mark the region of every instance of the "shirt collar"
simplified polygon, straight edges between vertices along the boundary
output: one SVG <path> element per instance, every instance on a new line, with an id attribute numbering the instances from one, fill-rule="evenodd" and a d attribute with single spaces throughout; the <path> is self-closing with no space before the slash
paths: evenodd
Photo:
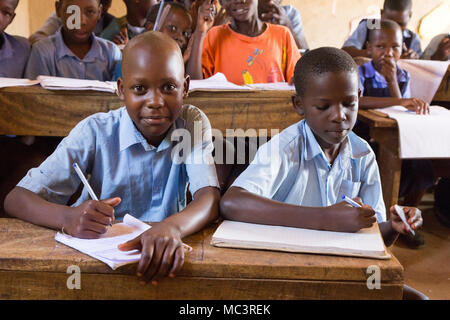
<path id="1" fill-rule="evenodd" d="M 347 136 L 342 143 L 339 153 L 338 157 L 336 159 L 340 165 L 341 169 L 347 169 L 350 165 L 350 159 L 357 159 L 362 157 L 370 153 L 370 150 L 365 143 L 358 138 L 352 131 Z M 305 120 L 303 120 L 304 126 L 303 130 L 304 150 L 304 156 L 305 160 L 311 160 L 317 156 L 322 155 L 323 159 L 328 162 L 310 127 L 308 125 Z"/>
<path id="2" fill-rule="evenodd" d="M 143 135 L 139 131 L 135 126 L 125 107 L 124 107 L 121 113 L 120 125 L 119 132 L 119 136 L 120 152 L 136 144 L 141 144 L 145 151 L 152 151 L 161 152 L 171 147 L 172 145 L 171 137 L 174 130 L 176 130 L 179 126 L 178 122 L 183 120 L 178 119 L 170 128 L 166 136 L 157 148 L 149 144 Z"/>
<path id="3" fill-rule="evenodd" d="M 76 58 L 76 59 L 80 60 L 67 46 L 64 42 L 62 34 L 62 27 L 54 34 L 56 54 L 57 61 L 67 56 Z M 81 61 L 86 62 L 95 62 L 95 60 L 105 60 L 105 56 L 101 47 L 94 33 L 90 34 L 91 44 L 91 48 L 85 56 Z"/>
<path id="4" fill-rule="evenodd" d="M 365 64 L 364 65 L 364 77 L 367 78 L 375 78 L 375 79 L 378 83 L 382 83 L 387 85 L 386 79 L 375 69 L 373 64 L 373 60 L 372 60 Z M 404 82 L 408 81 L 408 79 L 406 71 L 402 69 L 397 65 L 397 80 L 400 82 Z"/>
<path id="5" fill-rule="evenodd" d="M 0 50 L 0 57 L 1 59 L 12 58 L 13 56 L 13 50 L 12 45 L 9 40 L 7 34 L 3 32 L 0 33 L 0 37 L 2 40 L 3 44 Z"/>

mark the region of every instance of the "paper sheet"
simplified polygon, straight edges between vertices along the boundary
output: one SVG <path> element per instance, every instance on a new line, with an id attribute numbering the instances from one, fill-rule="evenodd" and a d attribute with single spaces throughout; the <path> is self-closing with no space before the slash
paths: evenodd
<path id="1" fill-rule="evenodd" d="M 449 66 L 450 62 L 423 60 L 399 60 L 398 63 L 399 67 L 406 70 L 410 73 L 411 83 L 411 94 L 413 98 L 420 98 L 429 103 L 430 103 L 438 90 L 443 78 L 445 75 Z"/>
<path id="2" fill-rule="evenodd" d="M 136 250 L 125 252 L 118 250 L 118 245 L 126 242 L 135 238 L 152 227 L 128 214 L 123 218 L 123 223 L 115 224 L 100 238 L 92 240 L 88 239 L 81 239 L 73 237 L 69 235 L 58 232 L 55 237 L 55 240 L 86 254 L 105 263 L 114 270 L 121 266 L 139 261 L 141 257 L 141 253 Z"/>
<path id="3" fill-rule="evenodd" d="M 383 259 L 389 258 L 379 231 L 377 223 L 371 228 L 363 229 L 356 233 L 349 233 L 325 231 L 276 226 L 272 226 L 230 221 L 224 221 L 216 231 L 212 238 L 211 244 L 220 247 L 227 247 L 271 250 L 293 252 L 315 253 L 337 255 L 368 257 Z"/>
<path id="4" fill-rule="evenodd" d="M 400 145 L 400 156 L 402 159 L 425 158 L 450 158 L 450 111 L 442 107 L 436 106 L 431 106 L 431 115 L 418 115 L 414 112 L 408 110 L 400 105 L 382 109 L 377 109 L 377 111 L 388 114 L 390 118 L 394 119 L 398 122 Z"/>
<path id="5" fill-rule="evenodd" d="M 41 85 L 44 89 L 53 90 L 89 90 L 114 93 L 117 91 L 117 83 L 109 81 L 105 82 L 94 80 L 86 80 L 67 78 L 44 76 L 39 76 L 37 79 Z"/>
<path id="6" fill-rule="evenodd" d="M 240 86 L 230 82 L 226 79 L 225 75 L 221 73 L 218 73 L 213 76 L 207 79 L 203 80 L 190 80 L 190 87 L 189 92 L 198 91 L 222 91 L 226 90 L 241 91 L 248 91 L 253 89 L 246 86 Z"/>
<path id="7" fill-rule="evenodd" d="M 285 91 L 295 91 L 295 87 L 294 85 L 290 85 L 286 82 L 279 82 L 277 83 L 268 83 L 252 84 L 246 85 L 249 87 L 256 90 L 261 90 L 268 91 L 266 90 Z"/>
<path id="8" fill-rule="evenodd" d="M 10 87 L 29 86 L 39 84 L 39 81 L 37 80 L 20 79 L 12 78 L 4 78 L 0 77 L 0 88 Z"/>

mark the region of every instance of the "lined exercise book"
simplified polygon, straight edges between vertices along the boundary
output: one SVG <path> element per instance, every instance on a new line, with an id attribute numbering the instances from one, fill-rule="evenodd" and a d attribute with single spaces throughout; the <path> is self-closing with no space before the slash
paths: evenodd
<path id="1" fill-rule="evenodd" d="M 389 259 L 390 255 L 387 252 L 379 230 L 378 224 L 374 224 L 371 228 L 363 229 L 356 233 L 335 232 L 276 226 L 272 226 L 230 221 L 225 220 L 218 228 L 212 237 L 211 244 L 218 247 L 222 247 L 265 250 L 281 251 L 297 253 L 307 253 L 363 257 L 379 259 Z"/>
<path id="2" fill-rule="evenodd" d="M 20 79 L 14 78 L 6 78 L 0 77 L 0 88 L 10 87 L 14 87 L 31 86 L 38 84 L 40 82 L 37 80 Z"/>
<path id="3" fill-rule="evenodd" d="M 124 243 L 135 238 L 147 230 L 152 227 L 128 214 L 124 218 L 122 223 L 114 224 L 113 227 L 109 227 L 107 232 L 98 239 L 81 239 L 73 237 L 69 235 L 58 232 L 55 237 L 55 240 L 88 255 L 105 263 L 114 270 L 121 266 L 139 261 L 142 254 L 137 250 L 126 252 L 121 251 L 117 248 L 119 244 Z"/>
<path id="4" fill-rule="evenodd" d="M 450 158 L 450 145 L 449 141 L 450 133 L 450 111 L 440 106 L 430 106 L 431 115 L 418 115 L 413 111 L 409 111 L 405 108 L 401 106 L 394 106 L 389 108 L 377 109 L 377 111 L 387 114 L 391 118 L 396 120 L 398 125 L 399 131 L 400 155 L 401 159 L 438 158 Z"/>
<path id="5" fill-rule="evenodd" d="M 114 93 L 117 91 L 117 83 L 109 81 L 106 82 L 94 80 L 85 80 L 68 78 L 45 76 L 39 76 L 37 79 L 43 88 L 49 90 L 89 90 L 105 92 Z"/>

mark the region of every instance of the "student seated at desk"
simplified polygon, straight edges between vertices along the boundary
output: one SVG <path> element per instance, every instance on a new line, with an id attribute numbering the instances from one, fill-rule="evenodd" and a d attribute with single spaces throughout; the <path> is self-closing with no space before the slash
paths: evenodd
<path id="1" fill-rule="evenodd" d="M 99 0 L 62 0 L 56 2 L 57 13 L 62 21 L 67 21 L 59 31 L 55 34 L 34 44 L 30 56 L 26 70 L 25 77 L 29 79 L 35 79 L 40 75 L 103 81 L 112 81 L 114 71 L 116 64 L 121 60 L 121 51 L 115 44 L 109 41 L 96 37 L 93 32 L 101 13 Z M 73 5 L 79 5 L 82 16 L 80 28 L 73 29 L 69 25 L 70 21 L 68 18 L 67 7 Z"/>
<path id="2" fill-rule="evenodd" d="M 209 120 L 197 107 L 182 104 L 188 93 L 189 77 L 184 77 L 184 65 L 181 52 L 176 42 L 160 32 L 148 32 L 132 39 L 124 51 L 123 76 L 118 82 L 120 98 L 125 104 L 124 108 L 91 116 L 79 123 L 61 143 L 53 154 L 37 168 L 31 170 L 5 199 L 5 210 L 11 215 L 35 224 L 61 230 L 73 236 L 84 238 L 97 238 L 104 233 L 113 219 L 120 220 L 128 213 L 144 221 L 151 221 L 153 227 L 139 237 L 122 245 L 120 249 L 126 251 L 138 248 L 143 254 L 137 270 L 142 281 L 158 281 L 164 276 L 177 274 L 183 263 L 183 253 L 182 238 L 198 231 L 217 218 L 219 198 L 217 175 L 212 154 L 213 147 Z M 73 206 L 67 206 L 69 200 L 82 183 L 71 165 L 77 162 L 84 173 L 91 176 L 89 182 L 100 201 L 89 200 L 89 192 L 85 188 Z M 174 133 L 179 139 L 180 129 L 186 139 L 188 133 L 194 138 L 194 126 L 200 129 L 201 139 L 193 139 L 190 148 L 181 149 L 185 158 L 171 158 L 177 146 L 173 143 Z M 187 184 L 194 200 L 186 205 Z"/>
<path id="3" fill-rule="evenodd" d="M 381 19 L 386 19 L 394 21 L 398 23 L 402 29 L 403 39 L 401 46 L 401 59 L 419 59 L 422 54 L 420 39 L 418 35 L 407 28 L 407 26 L 412 16 L 412 0 L 385 0 L 381 14 Z M 353 57 L 363 56 L 364 57 L 370 57 L 370 54 L 366 45 L 368 40 L 368 34 L 370 30 L 367 19 L 364 19 L 359 25 L 352 35 L 345 42 L 342 49 L 349 53 Z M 378 26 L 372 21 L 373 28 Z"/>
<path id="4" fill-rule="evenodd" d="M 30 51 L 30 45 L 26 39 L 18 36 L 12 36 L 6 33 L 5 30 L 11 23 L 15 17 L 15 11 L 20 0 L 0 0 L 0 64 L 2 65 L 0 69 L 0 77 L 13 78 L 23 78 L 24 72 Z"/>
<path id="5" fill-rule="evenodd" d="M 351 132 L 357 117 L 360 92 L 358 88 L 358 69 L 351 56 L 337 48 L 319 48 L 304 55 L 297 64 L 295 70 L 296 95 L 293 99 L 295 112 L 306 118 L 284 130 L 259 149 L 253 162 L 236 180 L 221 200 L 221 213 L 225 219 L 262 224 L 344 232 L 354 232 L 371 226 L 378 221 L 383 238 L 387 246 L 393 244 L 399 233 L 406 233 L 407 229 L 393 208 L 389 209 L 392 217 L 387 221 L 378 167 L 375 156 L 368 143 Z M 420 227 L 423 221 L 420 212 L 416 208 L 406 207 L 404 210 L 410 226 L 414 230 Z M 353 198 L 363 206 L 357 209 L 341 199 L 343 195 Z"/>
<path id="6" fill-rule="evenodd" d="M 450 58 L 450 33 L 445 33 L 436 36 L 432 39 L 427 47 L 424 52 L 421 58 L 427 60 L 448 61 Z"/>
<path id="7" fill-rule="evenodd" d="M 123 0 L 125 4 L 127 12 L 126 16 L 114 19 L 112 23 L 100 34 L 100 37 L 112 41 L 118 45 L 126 45 L 130 39 L 146 31 L 145 28 L 146 18 L 150 8 L 159 2 L 158 0 Z"/>
<path id="8" fill-rule="evenodd" d="M 224 2 L 224 6 L 233 21 L 229 24 L 213 27 L 207 34 L 204 41 L 202 59 L 202 69 L 204 78 L 208 78 L 219 72 L 223 73 L 229 81 L 239 85 L 258 83 L 287 82 L 292 79 L 296 62 L 300 57 L 299 50 L 289 29 L 283 26 L 263 22 L 258 15 L 258 0 L 233 0 Z"/>
<path id="9" fill-rule="evenodd" d="M 401 105 L 420 114 L 429 114 L 429 104 L 418 98 L 411 98 L 410 77 L 408 72 L 398 67 L 397 63 L 401 55 L 402 33 L 398 24 L 390 20 L 381 20 L 379 29 L 370 30 L 367 45 L 369 55 L 372 60 L 365 64 L 359 67 L 360 87 L 363 96 L 360 100 L 360 105 L 362 109 L 390 107 L 394 105 Z"/>
<path id="10" fill-rule="evenodd" d="M 29 37 L 29 42 L 32 44 L 38 41 L 46 38 L 52 35 L 58 31 L 62 27 L 62 23 L 60 19 L 54 11 L 41 28 Z M 115 18 L 114 16 L 108 13 L 109 8 L 110 10 L 112 0 L 100 0 L 102 7 L 102 14 L 100 20 L 98 21 L 94 32 L 96 36 L 99 36 L 104 29 L 110 25 Z"/>

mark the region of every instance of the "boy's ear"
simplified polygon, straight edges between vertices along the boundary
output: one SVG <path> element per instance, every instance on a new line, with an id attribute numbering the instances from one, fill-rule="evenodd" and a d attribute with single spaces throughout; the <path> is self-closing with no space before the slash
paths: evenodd
<path id="1" fill-rule="evenodd" d="M 120 100 L 123 101 L 125 100 L 124 91 L 124 86 L 123 81 L 121 77 L 119 77 L 117 81 L 117 87 L 118 91 L 117 94 Z"/>
<path id="2" fill-rule="evenodd" d="M 189 94 L 190 81 L 190 77 L 188 74 L 185 78 L 184 84 L 183 95 L 183 99 L 186 99 L 187 98 Z"/>
<path id="3" fill-rule="evenodd" d="M 60 1 L 56 1 L 55 4 L 55 11 L 57 16 L 61 19 L 61 13 L 60 11 L 61 7 L 61 3 Z"/>
<path id="4" fill-rule="evenodd" d="M 372 54 L 372 46 L 370 42 L 371 41 L 366 41 L 366 49 L 369 55 L 371 56 Z"/>
<path id="5" fill-rule="evenodd" d="M 292 100 L 294 109 L 298 115 L 299 114 L 300 116 L 304 116 L 304 112 L 303 105 L 301 98 L 296 94 L 292 96 Z"/>
<path id="6" fill-rule="evenodd" d="M 98 10 L 98 16 L 97 20 L 99 21 L 101 18 L 102 16 L 103 6 L 100 2 Z"/>

